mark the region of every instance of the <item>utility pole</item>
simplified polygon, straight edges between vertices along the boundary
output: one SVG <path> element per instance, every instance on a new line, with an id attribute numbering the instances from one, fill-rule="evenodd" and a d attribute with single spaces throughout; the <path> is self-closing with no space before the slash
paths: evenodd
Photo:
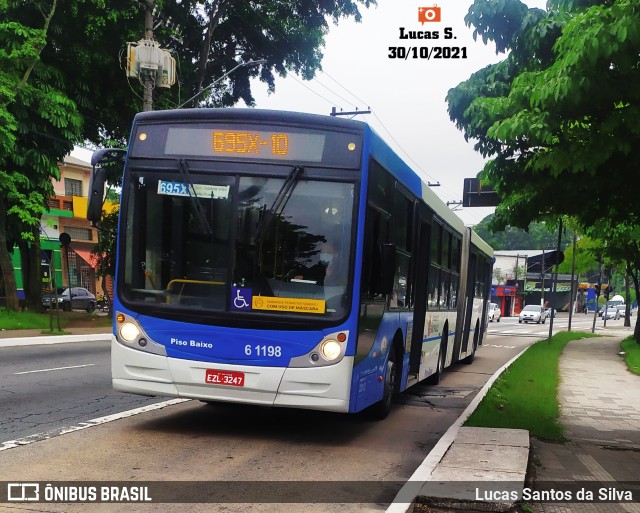
<path id="1" fill-rule="evenodd" d="M 550 340 L 553 335 L 554 309 L 554 299 L 557 287 L 558 275 L 559 262 L 560 258 L 559 257 L 561 249 L 561 241 L 563 222 L 561 217 L 559 221 L 558 236 L 556 251 L 556 257 L 555 270 L 552 284 L 550 294 L 550 301 L 549 299 L 551 315 L 549 327 L 549 332 L 548 339 Z"/>
<path id="2" fill-rule="evenodd" d="M 573 238 L 573 247 L 572 262 L 571 281 L 570 304 L 568 326 L 568 331 L 571 331 L 572 323 L 572 317 L 575 307 L 577 303 L 577 291 L 578 287 L 576 286 L 574 290 L 575 272 L 575 263 L 577 240 L 577 234 L 574 229 Z"/>
<path id="3" fill-rule="evenodd" d="M 545 252 L 544 248 L 542 253 L 541 272 L 541 305 L 544 310 L 545 303 L 544 305 L 545 297 Z"/>
<path id="4" fill-rule="evenodd" d="M 600 257 L 598 257 L 599 262 L 598 271 L 598 275 L 596 287 L 595 302 L 594 314 L 592 328 L 592 333 L 594 333 L 596 324 L 598 309 L 598 299 L 600 295 L 600 292 L 602 280 L 602 261 Z"/>
<path id="5" fill-rule="evenodd" d="M 143 78 L 143 85 L 144 89 L 143 96 L 143 111 L 153 111 L 153 92 L 155 85 L 155 77 L 147 73 Z M 152 41 L 154 36 L 153 25 L 153 13 L 155 4 L 155 0 L 145 0 L 144 27 L 144 40 Z"/>

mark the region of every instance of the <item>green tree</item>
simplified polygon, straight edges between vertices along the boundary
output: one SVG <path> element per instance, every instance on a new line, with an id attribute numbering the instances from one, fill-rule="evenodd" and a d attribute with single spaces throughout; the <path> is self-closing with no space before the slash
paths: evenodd
<path id="1" fill-rule="evenodd" d="M 268 62 L 258 68 L 242 67 L 199 98 L 204 106 L 229 106 L 241 99 L 253 105 L 249 77 L 256 77 L 274 87 L 274 75 L 295 71 L 309 79 L 321 67 L 321 50 L 330 21 L 348 17 L 360 19 L 359 6 L 371 6 L 375 0 L 331 0 L 317 3 L 310 0 L 250 2 L 242 0 L 141 0 L 137 3 L 125 0 L 39 0 L 0 0 L 0 145 L 0 262 L 9 309 L 17 308 L 16 288 L 9 251 L 17 242 L 31 241 L 24 249 L 34 268 L 28 273 L 30 285 L 25 289 L 34 305 L 40 302 L 32 293 L 39 275 L 38 220 L 47 207 L 47 197 L 51 192 L 51 178 L 59 178 L 57 165 L 79 140 L 87 140 L 101 146 L 125 145 L 132 117 L 141 107 L 141 88 L 138 82 L 125 76 L 126 42 L 142 40 L 145 9 L 156 7 L 158 26 L 154 37 L 166 47 L 174 40 L 173 52 L 177 59 L 179 84 L 171 90 L 154 90 L 156 108 L 173 108 L 241 63 L 253 59 L 264 59 Z M 16 238 L 6 224 L 7 219 L 12 227 L 24 224 Z"/>
<path id="2" fill-rule="evenodd" d="M 630 234 L 635 232 L 640 218 L 640 203 L 636 200 L 640 182 L 640 153 L 635 150 L 640 142 L 640 89 L 634 86 L 640 79 L 640 13 L 636 0 L 550 0 L 547 11 L 527 8 L 520 0 L 475 0 L 465 20 L 475 28 L 475 35 L 494 43 L 497 51 L 509 51 L 504 60 L 479 71 L 450 91 L 447 97 L 450 117 L 469 139 L 477 139 L 476 149 L 489 159 L 479 177 L 497 191 L 502 200 L 492 221 L 492 228 L 511 226 L 525 228 L 534 220 L 556 220 L 561 216 L 572 216 L 593 239 L 602 242 L 601 253 L 611 260 L 625 260 L 629 275 L 635 275 L 640 262 L 634 255 Z"/>
<path id="3" fill-rule="evenodd" d="M 598 257 L 601 253 L 602 241 L 598 240 L 594 240 L 590 237 L 586 236 L 581 236 L 576 240 L 575 263 L 575 273 L 578 275 L 584 275 L 590 271 L 598 268 Z M 564 251 L 565 258 L 562 264 L 559 265 L 559 273 L 571 273 L 573 259 L 574 255 L 573 244 L 569 244 Z"/>
<path id="4" fill-rule="evenodd" d="M 116 255 L 116 240 L 119 212 L 116 210 L 102 216 L 103 217 L 100 224 L 98 238 L 98 243 L 92 251 L 92 254 L 96 260 L 97 264 L 97 277 L 101 278 L 101 283 L 104 294 L 109 303 L 109 311 L 111 311 L 112 298 L 108 296 L 107 277 L 115 275 Z"/>
<path id="5" fill-rule="evenodd" d="M 584 0 L 576 2 L 551 0 L 548 12 L 528 8 L 518 0 L 476 0 L 465 19 L 486 42 L 493 41 L 498 51 L 510 51 L 504 60 L 481 70 L 449 92 L 447 98 L 451 118 L 468 138 L 477 139 L 476 149 L 489 159 L 480 176 L 498 191 L 502 199 L 493 222 L 498 226 L 510 225 L 526 228 L 532 220 L 555 219 L 560 215 L 571 215 L 587 226 L 604 216 L 620 222 L 626 220 L 630 211 L 640 213 L 636 195 L 640 181 L 640 154 L 634 150 L 640 139 L 640 90 L 632 85 L 640 80 L 640 15 L 636 0 Z"/>
<path id="6" fill-rule="evenodd" d="M 59 87 L 60 75 L 41 61 L 52 19 L 57 10 L 57 2 L 33 2 L 35 13 L 29 26 L 11 19 L 9 12 L 26 4 L 12 0 L 0 3 L 0 65 L 3 70 L 0 86 L 0 262 L 5 292 L 7 309 L 18 309 L 16 285 L 10 252 L 18 241 L 24 246 L 21 255 L 26 268 L 25 292 L 29 293 L 28 303 L 39 306 L 39 267 L 40 255 L 38 229 L 39 220 L 46 207 L 47 196 L 52 192 L 51 177 L 59 177 L 57 162 L 72 149 L 74 141 L 79 139 L 81 121 L 74 104 Z M 36 297 L 30 294 L 35 290 Z"/>
<path id="7" fill-rule="evenodd" d="M 249 106 L 254 104 L 249 79 L 255 77 L 274 89 L 275 75 L 298 71 L 304 78 L 311 78 L 321 66 L 322 48 L 330 23 L 349 17 L 360 20 L 359 6 L 370 7 L 376 0 L 331 0 L 316 2 L 309 0 L 250 2 L 241 0 L 119 0 L 58 0 L 61 6 L 59 14 L 53 18 L 48 36 L 51 44 L 45 48 L 42 59 L 60 71 L 66 92 L 76 103 L 84 121 L 83 138 L 100 146 L 109 146 L 104 142 L 109 139 L 124 147 L 128 137 L 133 116 L 141 110 L 143 89 L 139 81 L 125 75 L 127 43 L 141 40 L 144 35 L 144 14 L 149 5 L 156 9 L 154 38 L 164 48 L 170 48 L 177 62 L 177 84 L 170 89 L 154 88 L 154 109 L 173 109 L 241 63 L 251 60 L 267 60 L 264 65 L 239 68 L 198 98 L 198 104 L 205 106 L 231 106 L 243 99 Z M 11 12 L 14 18 L 27 25 L 34 15 L 34 7 L 29 4 Z"/>
<path id="8" fill-rule="evenodd" d="M 508 250 L 555 249 L 557 245 L 557 223 L 541 222 L 534 222 L 530 223 L 526 230 L 511 226 L 506 226 L 501 229 L 494 228 L 493 221 L 494 215 L 492 214 L 484 218 L 474 229 L 483 239 L 495 249 L 500 250 Z M 571 244 L 572 240 L 572 233 L 568 230 L 563 236 L 561 240 L 561 247 L 564 248 Z"/>
<path id="9" fill-rule="evenodd" d="M 587 230 L 592 237 L 601 240 L 600 251 L 606 259 L 605 265 L 623 269 L 626 275 L 630 277 L 636 293 L 640 288 L 640 220 L 632 215 L 626 223 L 618 223 L 608 219 L 601 219 Z M 634 337 L 640 344 L 640 316 L 637 316 L 634 331 Z M 626 318 L 625 325 L 631 325 Z"/>

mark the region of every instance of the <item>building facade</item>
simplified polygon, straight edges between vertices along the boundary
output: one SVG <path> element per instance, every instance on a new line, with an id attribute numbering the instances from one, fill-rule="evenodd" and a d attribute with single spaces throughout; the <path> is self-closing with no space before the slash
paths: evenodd
<path id="1" fill-rule="evenodd" d="M 571 290 L 575 295 L 573 301 L 580 300 L 580 295 L 585 293 L 586 288 L 580 293 L 577 278 L 566 274 L 558 274 L 555 290 L 553 290 L 554 275 L 553 271 L 557 251 L 530 250 L 504 251 L 496 250 L 492 283 L 491 301 L 498 304 L 501 310 L 501 314 L 506 317 L 518 315 L 523 306 L 530 304 L 538 304 L 554 308 L 559 311 L 567 311 L 572 303 Z M 573 278 L 573 290 L 571 283 Z"/>
<path id="2" fill-rule="evenodd" d="M 86 220 L 89 182 L 91 171 L 90 164 L 68 155 L 59 166 L 61 179 L 53 181 L 54 194 L 49 200 L 49 212 L 42 216 L 40 228 L 42 291 L 51 291 L 54 286 L 59 288 L 76 287 L 85 287 L 99 298 L 104 295 L 102 280 L 97 277 L 97 263 L 91 253 L 98 242 L 98 231 Z M 15 249 L 12 256 L 18 290 L 18 299 L 24 299 L 24 293 L 19 250 Z M 61 234 L 69 235 L 71 243 L 67 246 L 62 246 L 60 239 Z M 108 296 L 112 298 L 112 279 L 107 279 Z"/>

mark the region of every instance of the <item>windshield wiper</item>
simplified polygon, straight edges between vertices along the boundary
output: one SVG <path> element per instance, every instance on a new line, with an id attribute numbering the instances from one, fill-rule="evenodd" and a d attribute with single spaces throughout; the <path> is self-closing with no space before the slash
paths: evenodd
<path id="1" fill-rule="evenodd" d="M 294 190 L 304 173 L 304 168 L 300 166 L 295 166 L 291 171 L 284 182 L 280 190 L 276 196 L 270 208 L 265 212 L 256 229 L 255 243 L 259 245 L 274 219 L 282 213 Z"/>
<path id="2" fill-rule="evenodd" d="M 288 175 L 269 209 L 265 211 L 263 216 L 257 226 L 255 240 L 257 244 L 261 241 L 276 216 L 281 214 L 290 198 L 297 184 L 302 177 L 304 170 L 301 166 L 295 166 Z"/>
<path id="3" fill-rule="evenodd" d="M 186 183 L 189 196 L 193 207 L 196 213 L 196 215 L 205 234 L 210 235 L 214 234 L 208 222 L 203 208 L 199 201 L 199 198 L 195 190 L 192 180 L 191 181 L 188 165 L 184 159 L 178 159 L 178 169 L 182 178 L 184 183 Z"/>

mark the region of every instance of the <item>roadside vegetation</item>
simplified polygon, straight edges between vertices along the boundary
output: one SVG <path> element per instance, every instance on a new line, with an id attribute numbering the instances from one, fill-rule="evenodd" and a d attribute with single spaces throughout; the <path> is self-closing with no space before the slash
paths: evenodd
<path id="1" fill-rule="evenodd" d="M 493 427 L 526 429 L 533 435 L 542 439 L 554 441 L 564 441 L 562 425 L 558 422 L 559 410 L 557 395 L 559 381 L 558 362 L 563 349 L 569 341 L 597 336 L 589 333 L 577 332 L 564 332 L 554 335 L 549 341 L 545 339 L 534 344 L 497 379 L 474 413 L 470 416 L 465 425 L 479 427 Z"/>
<path id="2" fill-rule="evenodd" d="M 62 334 L 66 328 L 77 327 L 107 327 L 111 326 L 111 317 L 102 315 L 92 314 L 88 314 L 84 312 L 59 312 L 60 331 L 57 330 L 58 327 L 55 313 L 40 313 L 25 311 L 12 312 L 4 308 L 0 310 L 0 330 L 16 330 L 35 329 L 42 330 L 43 334 L 57 333 Z M 53 325 L 54 330 L 50 331 Z"/>
<path id="3" fill-rule="evenodd" d="M 627 364 L 628 368 L 631 372 L 635 374 L 640 375 L 640 345 L 632 336 L 622 341 L 621 346 L 622 351 L 625 353 L 624 357 Z"/>

